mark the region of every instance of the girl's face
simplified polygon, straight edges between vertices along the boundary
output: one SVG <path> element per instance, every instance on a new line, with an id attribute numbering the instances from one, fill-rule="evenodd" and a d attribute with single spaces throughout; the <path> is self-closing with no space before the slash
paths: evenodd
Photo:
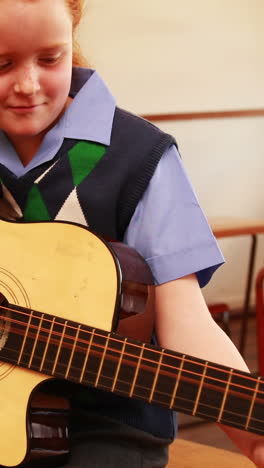
<path id="1" fill-rule="evenodd" d="M 13 143 L 18 139 L 44 135 L 52 125 L 64 111 L 68 103 L 68 95 L 71 81 L 72 65 L 72 20 L 64 0 L 0 0 L 0 128 L 4 130 Z"/>

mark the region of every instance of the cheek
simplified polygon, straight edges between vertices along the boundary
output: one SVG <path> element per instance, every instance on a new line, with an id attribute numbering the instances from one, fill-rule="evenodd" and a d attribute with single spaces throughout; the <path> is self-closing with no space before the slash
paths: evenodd
<path id="1" fill-rule="evenodd" d="M 71 82 L 71 70 L 59 70 L 55 73 L 51 74 L 45 78 L 45 91 L 47 96 L 57 101 L 67 98 L 69 93 Z"/>
<path id="2" fill-rule="evenodd" d="M 8 100 L 11 92 L 10 93 L 11 86 L 8 80 L 2 77 L 1 79 L 0 77 L 0 103 L 3 103 Z"/>

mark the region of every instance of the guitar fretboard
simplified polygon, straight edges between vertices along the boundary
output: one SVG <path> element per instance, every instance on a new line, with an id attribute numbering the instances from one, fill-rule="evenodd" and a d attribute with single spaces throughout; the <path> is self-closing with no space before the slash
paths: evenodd
<path id="1" fill-rule="evenodd" d="M 264 435 L 264 379 L 259 377 L 189 356 L 125 338 L 114 333 L 91 328 L 87 326 L 16 306 L 10 306 L 0 312 L 0 322 L 7 338 L 0 352 L 1 360 L 54 377 L 98 388 L 132 398 L 142 399 L 146 402 L 212 420 L 217 422 Z"/>

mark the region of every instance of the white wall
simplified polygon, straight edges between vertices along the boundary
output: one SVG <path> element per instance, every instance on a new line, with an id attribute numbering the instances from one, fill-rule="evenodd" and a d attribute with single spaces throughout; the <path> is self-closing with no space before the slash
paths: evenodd
<path id="1" fill-rule="evenodd" d="M 86 56 L 93 67 L 97 68 L 109 85 L 119 104 L 137 113 L 150 113 L 257 108 L 264 107 L 263 83 L 264 79 L 264 5 L 262 0 L 171 0 L 87 0 L 86 14 L 80 29 L 80 41 Z M 264 171 L 263 128 L 264 118 L 209 120 L 177 122 L 161 126 L 176 136 L 187 168 L 205 212 L 209 215 L 264 216 L 264 196 L 262 187 Z M 205 290 L 207 301 L 225 300 L 234 306 L 240 305 L 245 283 L 249 238 L 220 240 L 220 244 L 228 262 L 215 276 L 215 280 Z M 264 239 L 260 238 L 256 269 L 264 262 Z"/>

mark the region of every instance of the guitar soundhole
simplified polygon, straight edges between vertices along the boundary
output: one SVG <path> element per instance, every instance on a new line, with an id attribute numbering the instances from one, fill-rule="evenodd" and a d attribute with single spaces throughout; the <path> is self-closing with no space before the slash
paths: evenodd
<path id="1" fill-rule="evenodd" d="M 10 321 L 11 315 L 9 310 L 8 309 L 8 302 L 2 294 L 0 292 L 0 351 L 3 349 L 8 339 L 10 330 Z"/>

